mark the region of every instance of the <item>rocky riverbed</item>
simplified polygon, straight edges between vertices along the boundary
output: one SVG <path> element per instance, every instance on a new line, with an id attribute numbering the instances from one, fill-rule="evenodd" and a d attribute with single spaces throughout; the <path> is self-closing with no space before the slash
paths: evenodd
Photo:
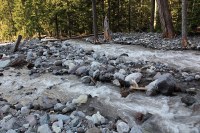
<path id="1" fill-rule="evenodd" d="M 2 133 L 6 133 L 24 132 L 29 133 L 33 132 L 44 133 L 49 133 L 53 132 L 60 133 L 80 132 L 95 133 L 112 133 L 117 132 L 121 133 L 162 132 L 200 132 L 199 117 L 200 110 L 199 99 L 199 84 L 200 76 L 199 69 L 193 69 L 200 64 L 195 61 L 193 66 L 190 61 L 179 63 L 171 62 L 164 58 L 161 60 L 150 54 L 142 56 L 144 54 L 138 54 L 137 50 L 142 51 L 141 47 L 133 46 L 122 46 L 118 44 L 111 44 L 93 45 L 82 41 L 70 40 L 65 42 L 56 41 L 52 42 L 48 41 L 44 42 L 37 41 L 24 43 L 20 45 L 20 49 L 17 53 L 12 53 L 13 45 L 1 46 L 0 51 L 1 54 L 0 59 L 0 86 L 1 98 L 0 107 L 1 119 L 0 124 Z M 198 59 L 198 55 L 192 53 L 187 51 L 185 57 L 190 55 L 195 56 L 189 58 Z M 149 50 L 148 52 L 155 54 L 157 52 Z M 175 52 L 174 55 L 178 55 L 183 53 Z M 149 55 L 153 56 L 150 58 L 143 58 Z M 187 63 L 192 65 L 186 68 Z M 144 48 L 144 53 L 148 50 Z"/>

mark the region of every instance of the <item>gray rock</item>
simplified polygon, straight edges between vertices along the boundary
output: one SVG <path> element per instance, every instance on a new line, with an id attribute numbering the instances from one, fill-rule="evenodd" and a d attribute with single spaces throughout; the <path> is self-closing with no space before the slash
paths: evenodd
<path id="1" fill-rule="evenodd" d="M 40 117 L 39 121 L 40 125 L 49 124 L 50 122 L 50 118 L 49 114 L 47 114 L 45 113 L 44 115 Z"/>
<path id="2" fill-rule="evenodd" d="M 88 71 L 89 71 L 87 66 L 83 66 L 79 67 L 76 71 L 76 75 L 80 76 L 83 75 L 87 75 Z"/>
<path id="3" fill-rule="evenodd" d="M 43 97 L 40 97 L 36 100 L 34 100 L 33 105 L 33 107 L 37 109 L 38 108 L 46 110 L 47 109 L 53 108 L 54 106 L 57 102 L 57 100 L 53 98 L 50 98 L 46 96 L 41 96 Z"/>
<path id="4" fill-rule="evenodd" d="M 102 123 L 100 124 L 102 124 L 106 122 L 106 119 L 101 115 L 99 111 L 97 113 L 92 115 L 93 116 L 86 116 L 86 120 L 87 119 L 91 121 L 96 124 Z"/>
<path id="5" fill-rule="evenodd" d="M 2 112 L 3 113 L 8 113 L 10 109 L 10 105 L 5 105 L 0 109 Z"/>
<path id="6" fill-rule="evenodd" d="M 117 120 L 116 128 L 117 126 L 117 131 L 120 133 L 128 133 L 129 132 L 129 128 L 128 124 L 127 124 L 124 122 L 119 120 L 118 122 Z"/>
<path id="7" fill-rule="evenodd" d="M 61 111 L 66 107 L 64 105 L 60 103 L 56 103 L 54 106 L 54 110 L 57 111 Z"/>
<path id="8" fill-rule="evenodd" d="M 98 79 L 100 74 L 100 72 L 101 71 L 97 70 L 92 73 L 92 77 L 95 79 Z"/>
<path id="9" fill-rule="evenodd" d="M 85 84 L 90 84 L 91 80 L 91 77 L 89 76 L 85 76 L 81 78 L 81 82 Z"/>
<path id="10" fill-rule="evenodd" d="M 150 83 L 150 84 L 146 86 L 147 90 L 146 94 L 150 96 L 157 95 L 155 94 L 160 93 L 164 95 L 172 95 L 172 94 L 176 88 L 176 84 L 175 80 L 171 74 L 167 73 L 168 74 L 164 74 L 160 76 L 159 77 L 158 79 Z"/>
<path id="11" fill-rule="evenodd" d="M 140 127 L 136 125 L 132 127 L 130 133 L 143 133 Z"/>
<path id="12" fill-rule="evenodd" d="M 41 66 L 42 60 L 40 57 L 36 59 L 34 63 L 34 66 L 37 67 Z"/>
<path id="13" fill-rule="evenodd" d="M 32 50 L 29 50 L 27 53 L 26 61 L 27 59 L 27 61 L 31 61 L 33 58 L 34 57 L 33 54 Z"/>
<path id="14" fill-rule="evenodd" d="M 11 129 L 6 132 L 7 133 L 17 133 L 15 130 Z"/>
<path id="15" fill-rule="evenodd" d="M 70 117 L 66 115 L 65 115 L 60 114 L 56 115 L 57 120 L 59 120 L 66 121 L 70 119 Z"/>
<path id="16" fill-rule="evenodd" d="M 16 119 L 10 115 L 7 115 L 9 116 L 5 116 L 0 122 L 0 125 L 1 129 L 9 130 L 13 128 L 14 124 L 16 121 Z"/>
<path id="17" fill-rule="evenodd" d="M 55 66 L 62 66 L 62 60 L 56 60 L 54 63 Z"/>
<path id="18" fill-rule="evenodd" d="M 147 89 L 146 94 L 149 96 L 153 96 L 157 94 L 158 93 L 157 84 L 157 80 L 156 80 L 152 82 L 146 86 L 144 87 Z"/>
<path id="19" fill-rule="evenodd" d="M 79 123 L 80 122 L 80 118 L 79 117 L 75 117 L 71 122 L 72 127 L 76 127 Z"/>
<path id="20" fill-rule="evenodd" d="M 49 128 L 48 124 L 44 124 L 44 125 L 39 126 L 37 132 L 38 133 L 52 133 L 51 129 Z"/>
<path id="21" fill-rule="evenodd" d="M 159 79 L 158 77 L 157 83 L 157 87 L 159 88 L 157 88 L 159 92 L 160 93 L 164 95 L 172 95 L 172 94 L 174 91 L 176 87 L 176 83 L 175 80 L 171 74 L 167 73 L 168 74 L 163 74 L 162 77 L 161 75 Z"/>
<path id="22" fill-rule="evenodd" d="M 128 81 L 131 85 L 132 83 L 132 81 L 135 80 L 137 84 L 139 81 L 140 83 L 141 77 L 142 79 L 142 74 L 140 73 L 133 73 L 125 77 L 125 81 Z"/>
<path id="23" fill-rule="evenodd" d="M 88 96 L 86 95 L 80 95 L 77 99 L 73 99 L 72 102 L 74 104 L 80 105 L 86 103 L 88 99 Z"/>
<path id="24" fill-rule="evenodd" d="M 195 75 L 195 80 L 199 80 L 200 79 L 200 75 Z"/>
<path id="25" fill-rule="evenodd" d="M 61 111 L 64 113 L 66 113 L 74 111 L 76 109 L 74 104 L 66 104 L 66 107 Z"/>
<path id="26" fill-rule="evenodd" d="M 3 59 L 1 60 L 0 61 L 0 68 L 4 68 L 8 66 L 10 63 L 11 62 L 10 59 L 4 59 L 6 60 Z"/>
<path id="27" fill-rule="evenodd" d="M 27 120 L 30 126 L 34 126 L 38 123 L 37 122 L 36 116 L 32 115 L 28 115 L 26 118 L 26 122 Z"/>
<path id="28" fill-rule="evenodd" d="M 63 121 L 61 120 L 58 121 L 53 123 L 52 128 L 55 133 L 60 133 L 63 128 Z"/>
<path id="29" fill-rule="evenodd" d="M 100 129 L 96 127 L 94 127 L 89 129 L 85 132 L 88 133 L 102 133 Z"/>
<path id="30" fill-rule="evenodd" d="M 195 79 L 195 77 L 193 76 L 187 76 L 185 79 L 185 81 L 189 82 Z"/>
<path id="31" fill-rule="evenodd" d="M 22 107 L 21 110 L 21 114 L 25 114 L 23 115 L 28 114 L 30 113 L 30 109 L 29 108 L 25 106 L 26 107 Z"/>
<path id="32" fill-rule="evenodd" d="M 193 105 L 196 101 L 197 100 L 193 97 L 188 95 L 186 96 L 181 98 L 181 101 L 187 105 L 188 106 L 189 106 Z"/>
<path id="33" fill-rule="evenodd" d="M 91 64 L 91 69 L 95 71 L 96 70 L 100 68 L 101 65 L 102 64 L 96 61 L 93 61 Z"/>
<path id="34" fill-rule="evenodd" d="M 117 79 L 124 80 L 125 79 L 125 75 L 119 72 L 116 72 L 114 75 L 114 79 L 116 79 L 119 80 Z"/>

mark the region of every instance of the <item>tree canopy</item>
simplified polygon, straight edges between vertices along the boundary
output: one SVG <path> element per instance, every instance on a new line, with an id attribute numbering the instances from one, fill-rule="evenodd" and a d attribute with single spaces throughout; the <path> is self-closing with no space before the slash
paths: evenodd
<path id="1" fill-rule="evenodd" d="M 52 36 L 69 37 L 73 35 L 87 34 L 91 34 L 93 29 L 92 8 L 92 4 L 91 0 L 0 0 L 0 41 L 12 40 L 16 38 L 19 33 L 24 37 L 31 37 L 45 35 Z M 110 28 L 112 32 L 119 32 L 150 31 L 151 5 L 151 1 L 141 0 L 96 0 L 97 20 L 97 25 L 99 32 L 103 32 L 103 24 L 105 16 L 107 14 L 110 24 Z M 196 28 L 200 25 L 200 0 L 190 0 L 188 3 L 188 12 L 187 23 L 189 32 L 194 32 Z M 169 7 L 172 14 L 172 18 L 174 26 L 176 33 L 181 33 L 181 0 L 169 0 Z M 156 21 L 155 30 L 157 32 L 161 31 L 161 28 L 158 17 L 154 17 Z"/>

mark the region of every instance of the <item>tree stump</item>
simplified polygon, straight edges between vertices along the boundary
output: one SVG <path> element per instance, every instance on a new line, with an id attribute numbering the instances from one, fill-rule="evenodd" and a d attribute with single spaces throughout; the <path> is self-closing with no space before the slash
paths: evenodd
<path id="1" fill-rule="evenodd" d="M 18 35 L 18 37 L 16 41 L 15 46 L 13 52 L 19 51 L 18 50 L 18 48 L 22 38 L 22 35 Z"/>

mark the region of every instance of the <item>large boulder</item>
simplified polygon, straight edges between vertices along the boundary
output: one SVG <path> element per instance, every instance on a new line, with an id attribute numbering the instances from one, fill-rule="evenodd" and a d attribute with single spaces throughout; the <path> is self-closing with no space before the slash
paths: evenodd
<path id="1" fill-rule="evenodd" d="M 168 95 L 166 96 L 173 95 L 171 94 L 175 91 L 176 87 L 176 83 L 175 80 L 171 74 L 167 73 L 165 74 L 164 74 L 160 76 L 159 77 L 158 79 L 152 82 L 148 85 L 146 86 L 147 90 L 146 94 L 151 96 L 160 93 L 164 95 Z"/>

